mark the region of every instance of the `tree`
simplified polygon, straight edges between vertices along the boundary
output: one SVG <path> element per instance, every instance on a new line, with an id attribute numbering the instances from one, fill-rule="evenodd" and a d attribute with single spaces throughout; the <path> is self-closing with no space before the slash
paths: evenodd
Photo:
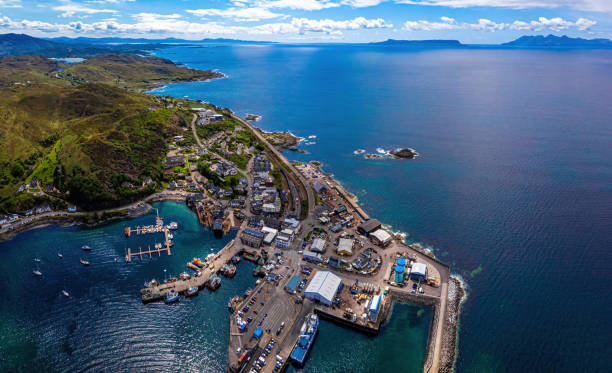
<path id="1" fill-rule="evenodd" d="M 25 173 L 25 169 L 22 161 L 21 160 L 17 160 L 13 165 L 11 171 L 11 175 L 17 179 L 21 179 Z"/>

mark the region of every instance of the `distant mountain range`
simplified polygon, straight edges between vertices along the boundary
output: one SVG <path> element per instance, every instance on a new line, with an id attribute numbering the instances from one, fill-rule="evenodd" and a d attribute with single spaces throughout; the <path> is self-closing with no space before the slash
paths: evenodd
<path id="1" fill-rule="evenodd" d="M 40 55 L 48 57 L 82 57 L 86 58 L 99 55 L 112 53 L 135 54 L 147 54 L 152 50 L 166 47 L 177 44 L 194 45 L 209 43 L 232 44 L 260 44 L 273 42 L 261 42 L 230 39 L 213 39 L 189 40 L 173 38 L 157 39 L 108 37 L 104 38 L 88 38 L 84 37 L 74 38 L 63 37 L 43 39 L 21 34 L 12 34 L 0 34 L 0 57 L 7 56 Z M 457 40 L 402 40 L 390 39 L 380 42 L 369 43 L 370 45 L 391 46 L 411 46 L 425 48 L 560 48 L 605 49 L 612 48 L 612 41 L 608 39 L 593 39 L 573 38 L 566 36 L 523 36 L 513 41 L 495 45 L 477 45 L 463 44 Z"/>
<path id="2" fill-rule="evenodd" d="M 547 36 L 537 35 L 535 36 L 523 36 L 513 41 L 501 44 L 502 46 L 521 47 L 564 47 L 587 48 L 612 48 L 612 41 L 604 38 L 594 39 L 572 38 L 565 35 L 561 36 L 549 35 Z"/>

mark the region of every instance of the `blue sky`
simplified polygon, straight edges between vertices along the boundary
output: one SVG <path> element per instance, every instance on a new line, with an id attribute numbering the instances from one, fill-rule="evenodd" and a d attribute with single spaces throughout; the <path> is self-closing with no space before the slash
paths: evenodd
<path id="1" fill-rule="evenodd" d="M 250 40 L 263 40 L 287 42 L 366 42 L 389 39 L 457 39 L 467 43 L 495 43 L 507 41 L 526 34 L 564 34 L 589 38 L 600 37 L 612 38 L 612 0 L 210 0 L 206 1 L 192 0 L 58 0 L 42 1 L 20 0 L 0 0 L 0 33 L 14 32 L 40 36 L 100 37 L 111 36 L 157 38 L 174 37 L 192 39 L 223 37 Z"/>

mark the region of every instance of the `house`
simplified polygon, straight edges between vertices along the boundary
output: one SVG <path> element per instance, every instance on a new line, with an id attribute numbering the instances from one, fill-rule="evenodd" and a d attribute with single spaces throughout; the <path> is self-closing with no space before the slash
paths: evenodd
<path id="1" fill-rule="evenodd" d="M 19 216 L 16 214 L 9 214 L 9 222 L 13 222 L 19 219 Z"/>
<path id="2" fill-rule="evenodd" d="M 180 166 L 184 166 L 185 165 L 185 161 L 184 156 L 180 155 L 181 156 L 171 156 L 166 158 L 166 166 L 169 168 Z"/>
<path id="3" fill-rule="evenodd" d="M 18 190 L 18 192 L 22 192 L 26 191 L 29 187 L 29 185 L 23 184 L 21 184 Z"/>
<path id="4" fill-rule="evenodd" d="M 25 216 L 30 216 L 34 213 L 34 209 L 30 209 L 25 211 Z"/>
<path id="5" fill-rule="evenodd" d="M 152 177 L 148 176 L 144 178 L 142 186 L 145 187 L 153 183 Z"/>
<path id="6" fill-rule="evenodd" d="M 51 185 L 47 186 L 45 189 L 46 193 L 51 193 L 55 191 L 55 187 Z"/>
<path id="7" fill-rule="evenodd" d="M 35 188 L 39 186 L 39 181 L 37 179 L 33 178 L 30 182 L 29 185 L 31 188 Z"/>
<path id="8" fill-rule="evenodd" d="M 316 193 L 320 195 L 324 195 L 325 194 L 329 191 L 326 185 L 325 185 L 318 180 L 313 182 L 313 187 Z"/>
<path id="9" fill-rule="evenodd" d="M 75 213 L 77 210 L 76 206 L 72 205 L 70 205 L 69 207 L 68 205 L 68 210 L 66 210 L 70 213 Z"/>
<path id="10" fill-rule="evenodd" d="M 221 122 L 225 119 L 224 118 L 222 114 L 213 114 L 213 115 L 209 117 L 210 122 Z"/>
<path id="11" fill-rule="evenodd" d="M 36 211 L 36 214 L 40 214 L 52 211 L 49 205 L 45 205 L 43 206 L 37 207 L 35 211 Z"/>

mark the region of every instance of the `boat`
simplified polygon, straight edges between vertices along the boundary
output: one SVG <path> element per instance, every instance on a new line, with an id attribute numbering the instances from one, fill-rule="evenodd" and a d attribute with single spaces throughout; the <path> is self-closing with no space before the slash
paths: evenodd
<path id="1" fill-rule="evenodd" d="M 228 265 L 228 267 L 226 271 L 224 273 L 225 276 L 229 278 L 233 278 L 235 276 L 236 272 L 236 267 L 233 265 Z"/>
<path id="2" fill-rule="evenodd" d="M 241 298 L 238 296 L 234 296 L 228 303 L 228 309 L 232 314 L 235 310 L 236 305 L 240 302 Z"/>
<path id="3" fill-rule="evenodd" d="M 193 258 L 192 261 L 192 263 L 200 268 L 203 268 L 205 264 L 204 263 L 200 258 Z"/>
<path id="4" fill-rule="evenodd" d="M 60 259 L 63 258 L 63 255 L 60 253 L 57 254 L 57 255 Z"/>
<path id="5" fill-rule="evenodd" d="M 33 261 L 36 262 L 41 262 L 40 258 L 34 258 Z"/>
<path id="6" fill-rule="evenodd" d="M 180 280 L 181 280 L 185 281 L 190 279 L 191 277 L 188 273 L 184 272 L 179 275 Z"/>
<path id="7" fill-rule="evenodd" d="M 219 287 L 221 283 L 221 278 L 219 277 L 215 274 L 214 274 L 206 281 L 205 286 L 209 289 L 213 291 L 214 291 L 219 288 Z"/>
<path id="8" fill-rule="evenodd" d="M 200 268 L 191 262 L 187 262 L 186 264 L 188 268 L 193 269 L 191 270 L 199 271 Z"/>
<path id="9" fill-rule="evenodd" d="M 170 233 L 168 233 L 168 239 L 171 240 L 175 237 Z"/>
<path id="10" fill-rule="evenodd" d="M 84 245 L 80 248 L 84 251 L 92 251 L 92 248 L 91 247 L 87 245 Z"/>
<path id="11" fill-rule="evenodd" d="M 90 262 L 82 259 L 79 260 L 79 261 L 82 265 L 87 266 L 91 265 L 90 264 Z"/>
<path id="12" fill-rule="evenodd" d="M 62 290 L 61 292 L 63 296 L 68 297 L 69 297 L 69 293 L 65 290 Z"/>
<path id="13" fill-rule="evenodd" d="M 178 224 L 176 222 L 172 222 L 168 224 L 167 228 L 171 230 L 175 230 L 178 229 Z"/>
<path id="14" fill-rule="evenodd" d="M 149 287 L 159 286 L 159 281 L 155 280 L 157 279 L 152 279 L 151 281 L 147 282 L 144 283 L 145 288 L 151 288 Z"/>
<path id="15" fill-rule="evenodd" d="M 171 277 L 173 278 L 170 278 L 166 280 L 165 279 L 165 283 L 173 283 L 179 280 L 175 277 Z"/>
<path id="16" fill-rule="evenodd" d="M 33 270 L 33 274 L 37 276 L 42 276 L 42 273 L 37 269 L 35 270 Z"/>
<path id="17" fill-rule="evenodd" d="M 303 367 L 317 335 L 319 322 L 319 318 L 315 313 L 310 313 L 307 317 L 300 331 L 300 335 L 290 356 L 291 362 L 299 368 Z"/>
<path id="18" fill-rule="evenodd" d="M 179 300 L 179 294 L 173 290 L 172 290 L 168 293 L 167 293 L 164 299 L 164 302 L 167 304 L 173 303 Z"/>
<path id="19" fill-rule="evenodd" d="M 235 264 L 239 263 L 241 259 L 240 258 L 239 256 L 233 256 L 231 260 L 233 264 Z"/>
<path id="20" fill-rule="evenodd" d="M 199 288 L 196 286 L 189 288 L 184 295 L 188 297 L 197 295 L 199 292 Z"/>

